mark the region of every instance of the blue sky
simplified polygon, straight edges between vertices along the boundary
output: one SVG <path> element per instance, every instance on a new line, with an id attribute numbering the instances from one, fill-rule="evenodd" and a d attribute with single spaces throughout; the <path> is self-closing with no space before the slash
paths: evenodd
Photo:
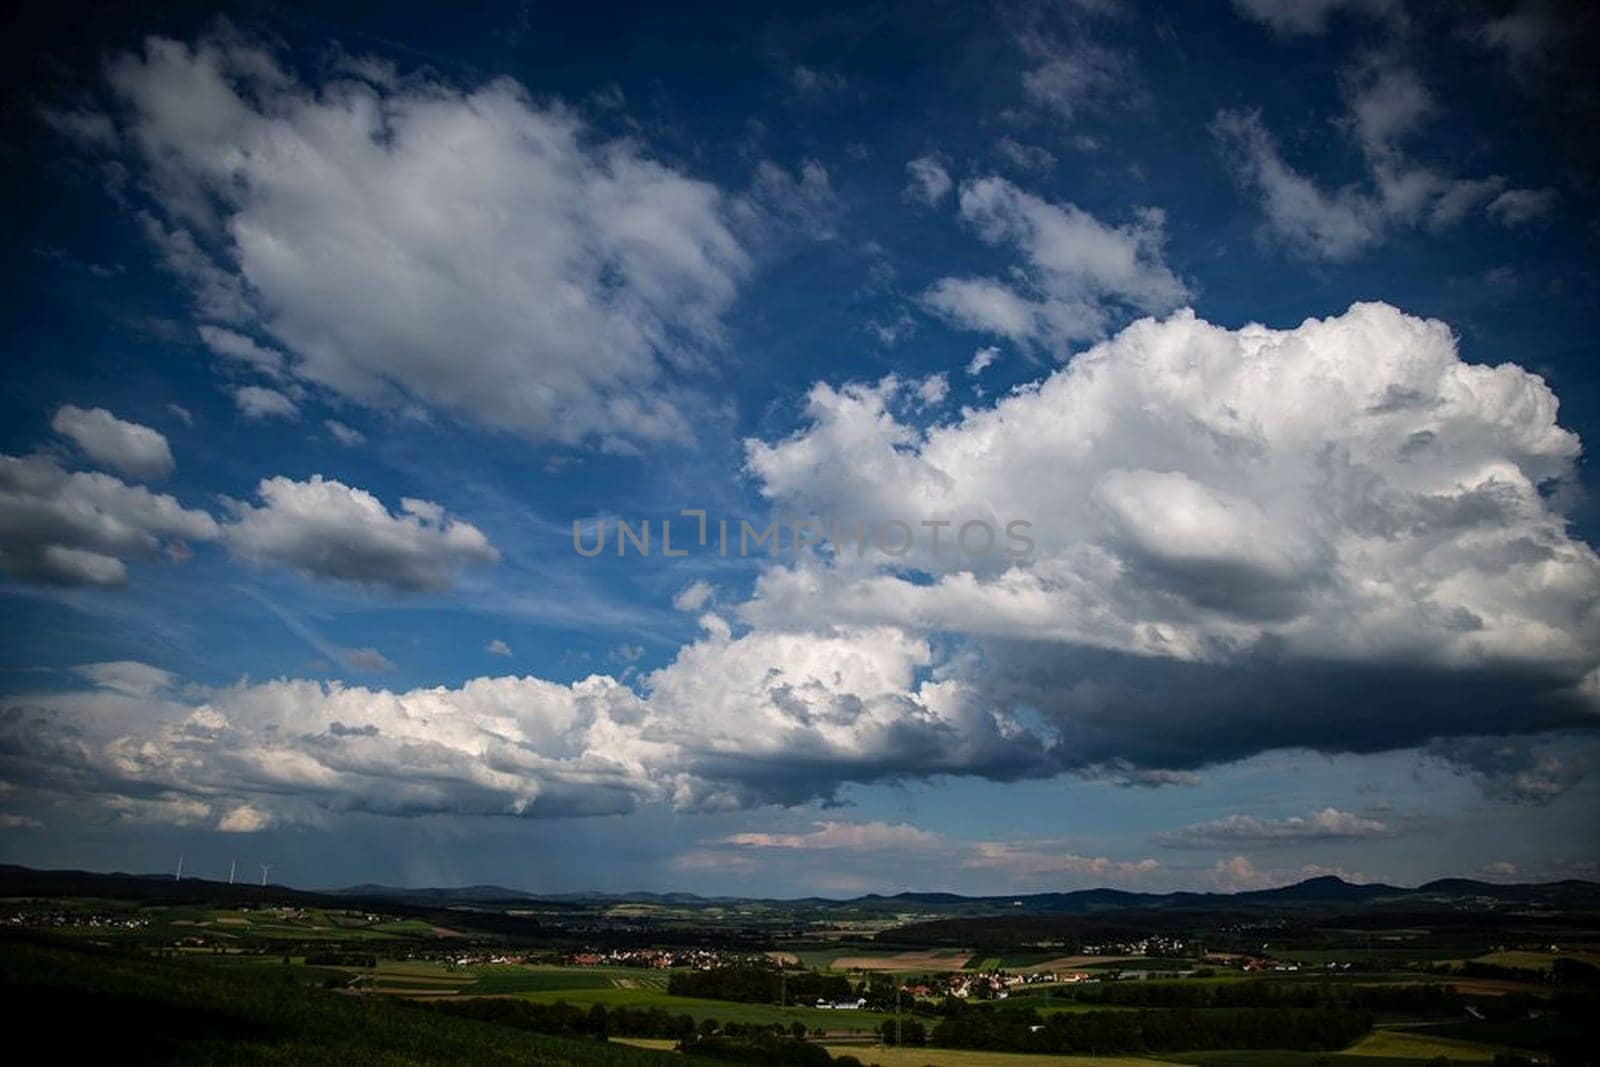
<path id="1" fill-rule="evenodd" d="M 1248 888 L 1324 873 L 1411 883 L 1448 875 L 1538 879 L 1594 876 L 1600 624 L 1595 481 L 1581 444 L 1600 435 L 1595 353 L 1595 83 L 1580 61 L 1594 22 L 1566 6 L 1243 1 L 1212 7 L 1087 1 L 1057 4 L 733 7 L 686 15 L 608 7 L 153 6 L 136 11 L 24 12 L 8 58 L 0 586 L 0 859 L 39 865 L 212 871 L 265 861 L 292 884 L 499 882 L 537 890 L 667 889 L 788 895 L 905 889 Z M 787 529 L 782 553 L 661 555 L 661 522 L 682 547 L 696 530 L 682 510 Z M 1026 556 L 933 550 L 928 523 L 1013 523 L 1033 533 Z M 792 544 L 806 519 L 921 532 L 908 554 Z M 653 553 L 578 555 L 572 535 L 652 524 Z"/>

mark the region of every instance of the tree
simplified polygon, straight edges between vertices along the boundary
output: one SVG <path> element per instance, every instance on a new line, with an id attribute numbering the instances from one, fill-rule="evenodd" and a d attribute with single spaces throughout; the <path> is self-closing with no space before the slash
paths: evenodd
<path id="1" fill-rule="evenodd" d="M 878 1029 L 885 1045 L 894 1046 L 902 1037 L 906 1047 L 926 1045 L 926 1029 L 923 1023 L 913 1018 L 903 1018 L 899 1020 L 885 1020 Z"/>

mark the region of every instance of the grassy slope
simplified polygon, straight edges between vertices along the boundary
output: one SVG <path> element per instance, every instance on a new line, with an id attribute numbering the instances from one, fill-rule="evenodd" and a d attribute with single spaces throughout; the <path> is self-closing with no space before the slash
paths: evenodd
<path id="1" fill-rule="evenodd" d="M 696 1062 L 677 1055 L 610 1044 L 554 1038 L 445 1016 L 375 998 L 359 999 L 307 988 L 277 975 L 109 953 L 78 945 L 0 937 L 0 977 L 9 1017 L 17 1020 L 48 1019 L 52 1058 L 68 1062 L 219 1064 L 471 1064 L 597 1065 L 601 1067 L 682 1066 Z"/>

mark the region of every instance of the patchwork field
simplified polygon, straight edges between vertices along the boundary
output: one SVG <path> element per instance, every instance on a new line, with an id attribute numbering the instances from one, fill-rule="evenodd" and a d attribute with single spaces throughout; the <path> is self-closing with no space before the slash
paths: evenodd
<path id="1" fill-rule="evenodd" d="M 931 949 L 880 955 L 848 955 L 833 959 L 829 965 L 830 969 L 837 971 L 851 970 L 916 973 L 961 970 L 966 968 L 970 955 L 969 951 L 957 950 Z"/>
<path id="2" fill-rule="evenodd" d="M 603 1004 L 608 1007 L 623 1007 L 639 1009 L 658 1008 L 669 1012 L 688 1014 L 698 1022 L 708 1018 L 724 1022 L 767 1025 L 776 1023 L 786 1026 L 798 1021 L 811 1030 L 825 1030 L 829 1032 L 868 1032 L 876 1029 L 884 1020 L 893 1018 L 892 1014 L 868 1011 L 843 1011 L 805 1007 L 752 1004 L 669 995 L 663 990 L 613 988 L 572 989 L 529 992 L 522 994 L 525 999 L 545 1003 L 560 1001 L 575 1005 Z"/>
<path id="3" fill-rule="evenodd" d="M 419 1064 L 501 1065 L 511 1063 L 552 1067 L 668 1067 L 698 1062 L 679 1055 L 585 1040 L 548 1036 L 451 1017 L 379 997 L 348 997 L 300 988 L 265 968 L 207 967 L 189 959 L 167 960 L 104 952 L 73 941 L 44 942 L 0 937 L 0 985 L 18 1019 L 56 1018 L 67 1012 L 79 1014 L 84 1024 L 59 1028 L 51 1036 L 52 1060 L 116 1064 L 243 1064 L 348 1067 L 352 1064 L 415 1067 Z"/>

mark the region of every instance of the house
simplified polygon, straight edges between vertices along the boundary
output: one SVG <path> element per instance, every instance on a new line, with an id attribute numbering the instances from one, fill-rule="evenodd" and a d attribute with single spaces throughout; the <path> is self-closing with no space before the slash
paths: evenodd
<path id="1" fill-rule="evenodd" d="M 838 1010 L 860 1010 L 865 1008 L 867 1002 L 864 996 L 853 1000 L 840 1000 L 830 1002 L 822 998 L 818 998 L 815 1005 L 817 1009 Z"/>

